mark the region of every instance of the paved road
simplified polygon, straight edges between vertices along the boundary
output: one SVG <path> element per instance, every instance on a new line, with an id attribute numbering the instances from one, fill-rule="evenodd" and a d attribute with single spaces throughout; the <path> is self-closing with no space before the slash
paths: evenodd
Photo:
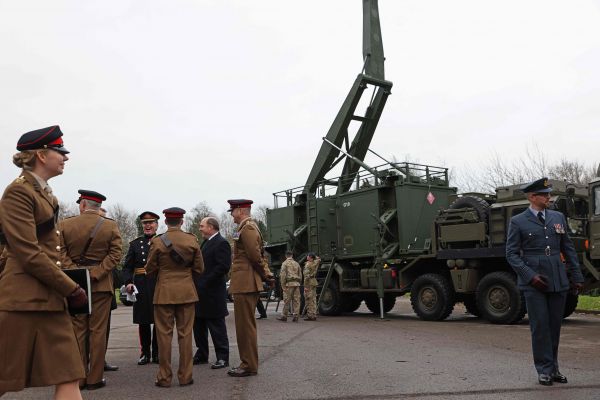
<path id="1" fill-rule="evenodd" d="M 108 387 L 95 391 L 82 391 L 84 399 L 241 399 L 245 400 L 264 399 L 453 399 L 516 399 L 600 399 L 600 315 L 574 315 L 567 320 L 563 327 L 560 358 L 562 372 L 569 377 L 569 385 L 538 386 L 531 359 L 529 330 L 526 322 L 513 326 L 497 326 L 488 324 L 466 314 L 458 304 L 450 319 L 444 322 L 423 322 L 414 316 L 406 299 L 401 299 L 386 320 L 375 319 L 363 306 L 358 312 L 342 317 L 320 317 L 317 322 L 282 323 L 275 320 L 275 310 L 269 305 L 269 319 L 258 321 L 261 365 L 258 376 L 247 378 L 229 378 L 224 370 L 210 370 L 206 365 L 194 367 L 194 385 L 186 387 L 158 388 L 153 385 L 157 365 L 137 366 L 138 349 L 137 326 L 131 325 L 131 308 L 121 307 L 113 313 L 108 360 L 120 366 L 120 371 L 107 373 Z M 37 399 L 52 398 L 52 389 L 36 388 L 5 395 L 2 399 Z M 239 363 L 232 316 L 227 318 L 231 348 L 231 364 Z M 177 366 L 177 349 L 174 343 L 173 364 Z"/>

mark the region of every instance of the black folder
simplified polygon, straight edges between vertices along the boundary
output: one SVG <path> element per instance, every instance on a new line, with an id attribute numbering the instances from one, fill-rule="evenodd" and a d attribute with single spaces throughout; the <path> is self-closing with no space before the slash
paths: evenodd
<path id="1" fill-rule="evenodd" d="M 69 312 L 71 315 L 82 314 L 91 314 L 92 308 L 91 287 L 91 283 L 90 279 L 89 270 L 85 268 L 77 268 L 73 269 L 66 269 L 62 271 L 79 285 L 83 289 L 85 290 L 88 299 L 88 303 L 82 306 L 83 307 L 76 308 L 69 306 Z"/>

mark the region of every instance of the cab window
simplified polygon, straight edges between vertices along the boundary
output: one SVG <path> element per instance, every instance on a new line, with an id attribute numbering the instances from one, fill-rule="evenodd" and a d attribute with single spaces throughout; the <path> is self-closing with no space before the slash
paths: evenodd
<path id="1" fill-rule="evenodd" d="M 593 199 L 594 205 L 594 215 L 600 215 L 600 186 L 598 186 L 594 188 L 594 193 Z"/>

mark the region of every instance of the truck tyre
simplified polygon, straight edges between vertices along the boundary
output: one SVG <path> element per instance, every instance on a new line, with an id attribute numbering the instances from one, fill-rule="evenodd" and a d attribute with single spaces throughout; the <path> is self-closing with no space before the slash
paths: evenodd
<path id="1" fill-rule="evenodd" d="M 336 316 L 342 314 L 342 298 L 338 287 L 337 276 L 333 276 L 327 288 L 322 288 L 321 299 L 318 309 L 320 315 L 329 316 Z"/>
<path id="2" fill-rule="evenodd" d="M 480 221 L 483 222 L 488 223 L 490 206 L 486 201 L 479 197 L 475 196 L 463 196 L 454 201 L 449 207 L 451 209 L 471 208 L 475 209 Z"/>
<path id="3" fill-rule="evenodd" d="M 365 298 L 365 304 L 370 311 L 375 314 L 380 315 L 380 306 L 378 294 L 374 294 L 370 293 Z M 387 313 L 393 309 L 396 301 L 396 297 L 392 295 L 384 295 L 383 304 L 383 309 L 384 313 Z"/>
<path id="4" fill-rule="evenodd" d="M 357 295 L 342 295 L 342 311 L 345 313 L 351 313 L 357 311 L 360 306 L 362 302 L 362 297 L 361 297 Z"/>
<path id="5" fill-rule="evenodd" d="M 465 307 L 467 312 L 477 317 L 481 317 L 481 313 L 478 308 L 476 301 L 476 296 L 474 295 L 465 295 L 463 301 L 463 303 Z"/>
<path id="6" fill-rule="evenodd" d="M 414 281 L 411 287 L 411 304 L 414 311 L 422 320 L 437 321 L 446 319 L 452 312 L 455 301 L 455 294 L 449 281 L 446 277 L 438 274 L 429 273 L 421 276 Z"/>
<path id="7" fill-rule="evenodd" d="M 524 298 L 517 285 L 515 276 L 508 272 L 501 271 L 490 273 L 482 278 L 477 287 L 476 300 L 481 316 L 488 321 L 495 324 L 514 324 L 520 321 L 524 316 L 526 312 L 526 307 Z"/>
<path id="8" fill-rule="evenodd" d="M 569 292 L 567 295 L 564 312 L 564 317 L 562 318 L 566 318 L 568 317 L 574 312 L 577 307 L 578 301 L 578 295 Z"/>

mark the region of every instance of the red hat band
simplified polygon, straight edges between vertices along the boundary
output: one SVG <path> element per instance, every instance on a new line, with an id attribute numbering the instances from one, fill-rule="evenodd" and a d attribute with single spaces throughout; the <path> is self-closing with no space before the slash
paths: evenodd
<path id="1" fill-rule="evenodd" d="M 103 200 L 97 197 L 90 196 L 86 195 L 82 195 L 81 194 L 80 199 L 84 199 L 94 201 L 100 203 L 102 203 Z"/>
<path id="2" fill-rule="evenodd" d="M 165 213 L 165 218 L 174 219 L 182 218 L 183 216 L 183 214 L 181 213 Z"/>
<path id="3" fill-rule="evenodd" d="M 64 143 L 61 136 L 55 140 L 47 144 L 46 146 L 63 146 L 64 144 Z"/>

